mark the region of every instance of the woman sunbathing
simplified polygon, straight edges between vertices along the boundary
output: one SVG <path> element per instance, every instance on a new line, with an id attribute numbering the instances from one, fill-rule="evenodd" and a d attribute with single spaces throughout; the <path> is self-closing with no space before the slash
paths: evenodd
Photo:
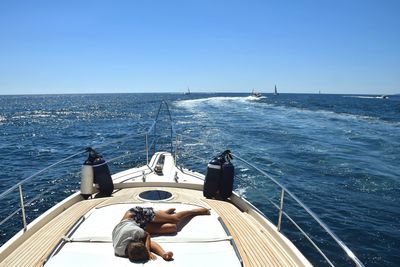
<path id="1" fill-rule="evenodd" d="M 173 260 L 173 253 L 169 251 L 165 252 L 161 246 L 154 241 L 151 241 L 150 234 L 172 234 L 177 232 L 177 224 L 183 219 L 191 216 L 204 215 L 210 214 L 209 210 L 205 208 L 198 208 L 191 210 L 176 212 L 174 208 L 171 208 L 167 210 L 161 210 L 155 211 L 151 208 L 141 207 L 137 206 L 128 210 L 124 215 L 122 219 L 115 227 L 112 234 L 113 243 L 115 254 L 118 256 L 127 257 L 132 261 L 140 261 L 142 262 L 156 259 L 156 257 L 153 253 L 157 254 L 167 261 Z"/>

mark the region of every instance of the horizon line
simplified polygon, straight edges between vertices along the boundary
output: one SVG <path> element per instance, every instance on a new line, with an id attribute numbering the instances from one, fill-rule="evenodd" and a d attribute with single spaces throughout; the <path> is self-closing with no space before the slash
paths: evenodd
<path id="1" fill-rule="evenodd" d="M 31 93 L 9 94 L 0 94 L 0 96 L 35 96 L 56 95 L 92 95 L 115 94 L 177 94 L 188 95 L 184 92 L 178 92 L 174 91 L 166 92 L 154 91 L 156 92 L 103 92 L 95 93 L 91 92 L 83 93 Z M 329 93 L 297 92 L 279 92 L 279 94 L 299 94 L 322 95 L 366 95 L 364 96 L 373 95 L 381 96 L 383 95 L 387 96 L 394 95 L 400 95 L 400 93 L 388 94 L 382 94 L 360 93 Z M 248 91 L 244 92 L 214 91 L 216 92 L 199 91 L 195 92 L 191 91 L 190 94 L 247 94 L 251 95 Z M 260 93 L 268 95 L 274 95 L 274 92 L 264 92 L 260 91 Z"/>

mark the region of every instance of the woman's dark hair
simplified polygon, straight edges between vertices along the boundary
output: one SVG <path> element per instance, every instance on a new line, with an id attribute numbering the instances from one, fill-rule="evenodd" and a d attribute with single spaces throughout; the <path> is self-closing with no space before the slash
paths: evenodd
<path id="1" fill-rule="evenodd" d="M 147 262 L 149 259 L 149 253 L 144 243 L 139 241 L 140 242 L 134 241 L 130 241 L 127 246 L 126 249 L 126 254 L 130 261 L 135 262 Z"/>

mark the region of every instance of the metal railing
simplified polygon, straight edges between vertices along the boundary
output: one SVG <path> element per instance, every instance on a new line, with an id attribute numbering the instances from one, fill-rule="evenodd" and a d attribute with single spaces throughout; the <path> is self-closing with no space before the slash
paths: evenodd
<path id="1" fill-rule="evenodd" d="M 22 215 L 21 217 L 24 231 L 28 230 L 27 229 L 27 224 L 25 208 L 24 199 L 23 189 L 23 185 L 27 183 L 40 175 L 53 168 L 68 160 L 73 158 L 84 153 L 85 151 L 86 150 L 82 150 L 61 160 L 60 160 L 53 164 L 35 173 L 19 182 L 7 190 L 0 194 L 0 201 L 8 195 L 13 191 L 18 188 L 19 196 L 20 208 L 15 211 L 9 216 L 4 219 L 0 222 L 0 226 L 10 219 L 14 215 L 20 211 L 21 211 Z"/>
<path id="2" fill-rule="evenodd" d="M 36 178 L 45 173 L 66 162 L 87 152 L 85 148 L 56 162 L 33 174 L 9 188 L 0 194 L 0 203 L 3 202 L 3 199 L 10 195 L 14 190 L 18 189 L 19 208 L 18 208 L 10 214 L 0 221 L 0 226 L 7 222 L 20 212 L 21 212 L 21 217 L 23 229 L 25 232 L 27 229 L 27 222 L 26 207 L 52 189 L 54 189 L 57 185 L 50 188 L 38 195 L 28 202 L 25 201 L 25 196 L 23 186 L 31 182 Z M 171 113 L 167 102 L 161 101 L 154 120 L 148 131 L 144 134 L 131 135 L 113 140 L 109 142 L 96 145 L 96 149 L 102 148 L 113 144 L 122 142 L 135 137 L 141 137 L 145 136 L 145 141 L 146 145 L 145 150 L 135 150 L 136 153 L 146 152 L 146 162 L 149 163 L 149 148 L 153 147 L 155 153 L 157 142 L 159 137 L 156 132 L 163 106 L 164 107 L 168 117 L 170 126 L 170 147 L 171 153 L 176 154 L 174 151 L 178 150 L 173 146 L 174 140 L 174 136 L 176 133 L 173 124 Z M 116 160 L 130 156 L 131 156 L 135 153 L 129 151 L 126 153 L 107 160 L 108 163 L 112 162 Z M 149 147 L 149 136 L 154 137 Z M 175 142 L 177 147 L 178 142 Z"/>
<path id="3" fill-rule="evenodd" d="M 275 179 L 268 174 L 251 163 L 242 158 L 236 154 L 233 154 L 234 157 L 252 168 L 258 172 L 278 186 L 281 190 L 279 204 L 279 206 L 275 203 L 272 200 L 268 199 L 270 203 L 278 209 L 278 221 L 276 226 L 279 232 L 281 231 L 282 221 L 282 215 L 289 219 L 297 229 L 301 232 L 320 254 L 328 263 L 329 265 L 334 266 L 332 262 L 322 251 L 306 232 L 285 212 L 283 210 L 284 204 L 285 194 L 289 196 L 304 210 L 323 228 L 328 235 L 332 237 L 332 238 L 345 253 L 355 264 L 357 266 L 363 267 L 364 265 L 355 255 L 348 247 L 327 225 L 309 208 L 300 200 L 289 190 Z"/>
<path id="4" fill-rule="evenodd" d="M 295 201 L 324 231 L 326 233 L 327 233 L 340 248 L 351 261 L 357 266 L 363 267 L 364 265 L 350 249 L 328 226 L 308 207 L 298 198 L 289 190 L 283 185 L 271 176 L 253 164 L 244 159 L 236 154 L 232 154 L 234 158 L 240 161 L 253 169 L 262 175 L 267 178 L 279 187 L 280 191 L 279 204 L 277 204 L 267 197 L 265 197 L 278 211 L 277 218 L 278 218 L 276 226 L 278 231 L 282 232 L 282 216 L 285 216 L 301 233 L 310 243 L 315 249 L 325 260 L 330 266 L 335 266 L 333 263 L 317 244 L 313 240 L 295 221 L 288 213 L 284 211 L 284 207 L 285 199 L 289 197 Z M 191 155 L 190 157 L 195 158 L 201 160 L 206 164 L 209 160 L 200 157 L 195 155 Z M 194 141 L 198 141 L 200 140 L 187 136 L 179 135 L 179 137 Z M 213 148 L 214 152 L 219 149 Z"/>
<path id="5" fill-rule="evenodd" d="M 166 101 L 162 100 L 158 109 L 154 120 L 152 124 L 149 128 L 145 135 L 145 139 L 146 161 L 148 165 L 149 163 L 149 152 L 152 147 L 153 147 L 153 153 L 157 152 L 156 151 L 156 146 L 158 138 L 156 131 L 162 109 L 164 107 L 167 114 L 167 118 L 169 119 L 170 135 L 169 134 L 170 140 L 170 151 L 173 156 L 174 154 L 174 160 L 176 161 L 177 152 L 178 148 L 178 136 L 174 128 L 174 124 L 172 118 L 168 103 Z M 149 136 L 153 136 L 153 140 L 149 145 Z M 174 145 L 174 135 L 175 137 L 175 148 Z"/>
<path id="6" fill-rule="evenodd" d="M 0 221 L 0 226 L 1 226 L 8 221 L 13 218 L 13 216 L 21 212 L 21 219 L 24 232 L 27 230 L 27 217 L 25 208 L 45 194 L 58 186 L 57 184 L 49 188 L 40 194 L 33 197 L 33 199 L 28 202 L 25 201 L 25 196 L 23 186 L 33 181 L 38 177 L 43 174 L 51 170 L 65 162 L 71 159 L 86 153 L 86 150 L 82 150 L 72 155 L 66 157 L 33 174 L 19 182 L 0 194 L 0 204 L 7 197 L 18 188 L 18 193 L 19 207 L 10 214 Z M 125 157 L 132 156 L 133 152 L 129 152 L 107 160 L 108 163 L 110 163 Z M 145 151 L 144 150 L 135 152 L 141 153 Z M 108 144 L 116 142 L 109 142 Z"/>

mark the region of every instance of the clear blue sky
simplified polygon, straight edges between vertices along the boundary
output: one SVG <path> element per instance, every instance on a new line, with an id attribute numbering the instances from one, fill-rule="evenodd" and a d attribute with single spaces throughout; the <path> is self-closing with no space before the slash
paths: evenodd
<path id="1" fill-rule="evenodd" d="M 378 0 L 254 1 L 184 0 L 100 1 L 53 1 L 24 1 L 0 0 L 0 94 L 72 93 L 135 92 L 184 92 L 189 86 L 192 91 L 223 92 L 249 92 L 254 88 L 271 93 L 276 83 L 280 92 L 344 93 L 389 94 L 400 93 L 400 0 Z"/>

